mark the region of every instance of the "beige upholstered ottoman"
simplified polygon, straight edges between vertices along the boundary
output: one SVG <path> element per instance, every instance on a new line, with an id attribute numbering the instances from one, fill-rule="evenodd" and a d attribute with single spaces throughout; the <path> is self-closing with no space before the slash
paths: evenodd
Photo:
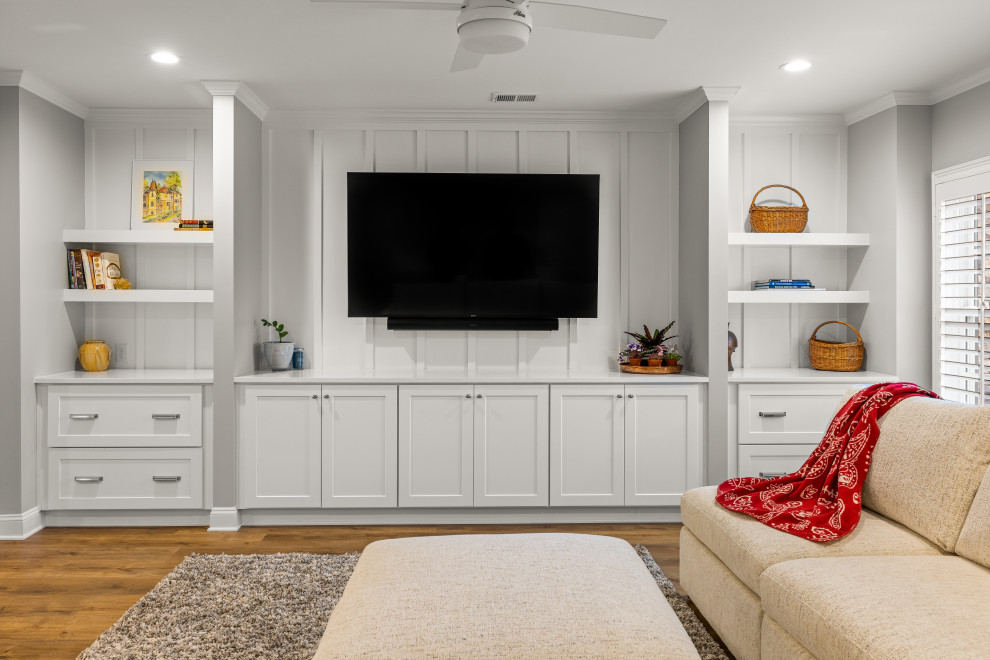
<path id="1" fill-rule="evenodd" d="M 700 658 L 694 646 L 639 556 L 629 544 L 617 538 L 570 534 L 523 534 L 426 537 L 380 541 L 368 545 L 330 619 L 315 658 L 365 657 L 408 658 Z"/>

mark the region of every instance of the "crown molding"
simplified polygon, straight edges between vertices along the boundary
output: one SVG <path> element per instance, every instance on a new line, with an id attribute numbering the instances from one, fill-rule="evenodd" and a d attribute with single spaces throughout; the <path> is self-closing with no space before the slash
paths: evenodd
<path id="1" fill-rule="evenodd" d="M 212 109 L 139 109 L 117 108 L 94 108 L 89 110 L 86 120 L 87 125 L 108 125 L 118 127 L 123 126 L 146 127 L 150 126 L 196 128 L 202 128 L 207 129 L 212 127 Z"/>
<path id="2" fill-rule="evenodd" d="M 963 93 L 990 81 L 990 65 L 973 73 L 958 79 L 944 86 L 933 91 L 930 96 L 932 103 L 938 103 Z"/>
<path id="3" fill-rule="evenodd" d="M 894 91 L 850 111 L 844 115 L 847 126 L 858 122 L 891 108 L 901 105 L 931 105 L 935 102 L 930 94 L 926 92 L 904 91 Z"/>
<path id="4" fill-rule="evenodd" d="M 269 108 L 246 84 L 238 81 L 221 81 L 203 80 L 201 84 L 214 96 L 232 96 L 240 101 L 254 114 L 263 121 L 269 113 Z"/>
<path id="5" fill-rule="evenodd" d="M 628 129 L 639 128 L 665 131 L 674 129 L 676 125 L 671 116 L 663 113 L 625 112 L 508 110 L 408 110 L 386 109 L 342 109 L 322 111 L 271 111 L 266 118 L 265 125 L 294 126 L 313 128 L 349 126 L 367 128 L 379 125 L 417 127 L 425 124 L 464 125 L 493 125 L 510 123 L 516 125 L 573 125 L 622 127 Z"/>
<path id="6" fill-rule="evenodd" d="M 728 102 L 738 93 L 741 88 L 737 86 L 702 86 L 690 92 L 684 100 L 675 108 L 673 116 L 678 124 L 685 120 L 706 103 L 719 101 Z"/>
<path id="7" fill-rule="evenodd" d="M 810 114 L 806 115 L 730 115 L 730 126 L 734 128 L 755 127 L 809 127 L 842 128 L 846 126 L 845 117 L 841 114 Z"/>
<path id="8" fill-rule="evenodd" d="M 0 72 L 0 86 L 16 86 L 28 91 L 62 109 L 83 119 L 87 118 L 90 109 L 66 95 L 58 89 L 37 77 L 27 72 L 18 70 L 8 70 Z"/>

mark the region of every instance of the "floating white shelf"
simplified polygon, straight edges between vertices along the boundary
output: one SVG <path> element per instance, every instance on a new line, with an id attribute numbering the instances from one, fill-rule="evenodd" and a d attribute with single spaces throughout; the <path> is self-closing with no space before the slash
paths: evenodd
<path id="1" fill-rule="evenodd" d="M 812 233 L 729 233 L 728 245 L 775 247 L 845 247 L 870 246 L 870 235 L 866 233 Z"/>
<path id="2" fill-rule="evenodd" d="M 63 233 L 63 242 L 69 244 L 157 244 L 180 245 L 213 245 L 213 231 L 176 231 L 172 229 L 150 230 L 109 230 L 65 229 Z"/>
<path id="3" fill-rule="evenodd" d="M 115 290 L 100 290 L 64 289 L 63 294 L 63 300 L 67 302 L 100 302 L 119 303 L 123 302 L 138 303 L 212 303 L 214 299 L 214 290 L 167 290 L 145 289 Z"/>
<path id="4" fill-rule="evenodd" d="M 803 303 L 870 303 L 870 291 L 825 291 L 815 290 L 783 289 L 782 290 L 728 291 L 728 303 L 776 303 L 780 304 Z"/>

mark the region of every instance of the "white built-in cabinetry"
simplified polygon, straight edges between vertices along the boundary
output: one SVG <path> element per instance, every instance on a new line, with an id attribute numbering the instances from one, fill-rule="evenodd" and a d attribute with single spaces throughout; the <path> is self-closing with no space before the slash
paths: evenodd
<path id="1" fill-rule="evenodd" d="M 238 440 L 239 507 L 246 509 L 295 508 L 414 508 L 418 509 L 677 506 L 683 491 L 702 484 L 702 379 L 690 378 L 680 384 L 532 383 L 326 383 L 292 384 L 289 377 L 256 375 L 240 378 Z"/>
<path id="2" fill-rule="evenodd" d="M 204 425 L 204 410 L 210 408 L 209 397 L 204 391 L 205 372 L 189 374 L 188 383 L 177 383 L 174 373 L 166 377 L 170 382 L 149 383 L 164 380 L 159 373 L 142 374 L 148 385 L 110 378 L 95 382 L 85 377 L 101 374 L 65 374 L 46 377 L 39 389 L 42 407 L 41 447 L 43 509 L 48 511 L 173 509 L 177 510 L 202 509 L 207 498 L 206 485 L 211 482 L 204 468 L 209 457 L 211 430 Z"/>
<path id="3" fill-rule="evenodd" d="M 318 385 L 260 385 L 241 388 L 238 410 L 238 458 L 239 506 L 243 508 L 351 508 L 396 506 L 396 387 L 375 385 L 322 386 Z"/>
<path id="4" fill-rule="evenodd" d="M 678 506 L 683 491 L 701 485 L 701 429 L 699 392 L 696 386 L 666 386 L 661 388 L 635 385 L 556 385 L 551 388 L 550 451 L 551 506 Z"/>

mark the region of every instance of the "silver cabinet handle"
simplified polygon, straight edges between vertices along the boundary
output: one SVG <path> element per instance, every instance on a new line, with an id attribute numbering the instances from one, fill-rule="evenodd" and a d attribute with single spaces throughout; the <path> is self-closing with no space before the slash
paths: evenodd
<path id="1" fill-rule="evenodd" d="M 100 483 L 105 479 L 101 476 L 77 476 L 73 479 L 79 483 Z"/>
<path id="2" fill-rule="evenodd" d="M 90 414 L 69 414 L 69 420 L 94 420 L 98 419 L 99 415 L 95 413 Z"/>
<path id="3" fill-rule="evenodd" d="M 790 473 L 786 472 L 759 472 L 759 477 L 764 478 L 774 478 L 784 476 Z"/>
<path id="4" fill-rule="evenodd" d="M 181 476 L 164 476 L 154 475 L 152 478 L 154 482 L 178 482 L 181 480 Z"/>
<path id="5" fill-rule="evenodd" d="M 627 394 L 627 398 L 632 399 L 634 398 L 634 395 L 632 394 Z"/>
<path id="6" fill-rule="evenodd" d="M 328 394 L 324 394 L 323 397 L 324 399 L 328 400 L 330 399 L 330 395 Z"/>
<path id="7" fill-rule="evenodd" d="M 787 412 L 765 412 L 761 411 L 758 416 L 765 418 L 779 418 L 786 417 Z"/>
<path id="8" fill-rule="evenodd" d="M 466 394 L 465 397 L 465 398 L 470 399 L 472 398 L 470 394 Z"/>
<path id="9" fill-rule="evenodd" d="M 315 400 L 318 399 L 318 395 L 317 394 L 313 394 L 311 398 Z"/>
<path id="10" fill-rule="evenodd" d="M 176 420 L 180 419 L 180 414 L 177 413 L 173 414 L 154 414 L 153 412 L 152 417 L 155 420 Z"/>
<path id="11" fill-rule="evenodd" d="M 616 397 L 617 399 L 621 399 L 622 397 L 622 395 L 621 394 L 617 394 Z"/>
<path id="12" fill-rule="evenodd" d="M 483 395 L 481 394 L 477 394 L 476 397 L 478 399 L 482 399 L 483 397 Z"/>

